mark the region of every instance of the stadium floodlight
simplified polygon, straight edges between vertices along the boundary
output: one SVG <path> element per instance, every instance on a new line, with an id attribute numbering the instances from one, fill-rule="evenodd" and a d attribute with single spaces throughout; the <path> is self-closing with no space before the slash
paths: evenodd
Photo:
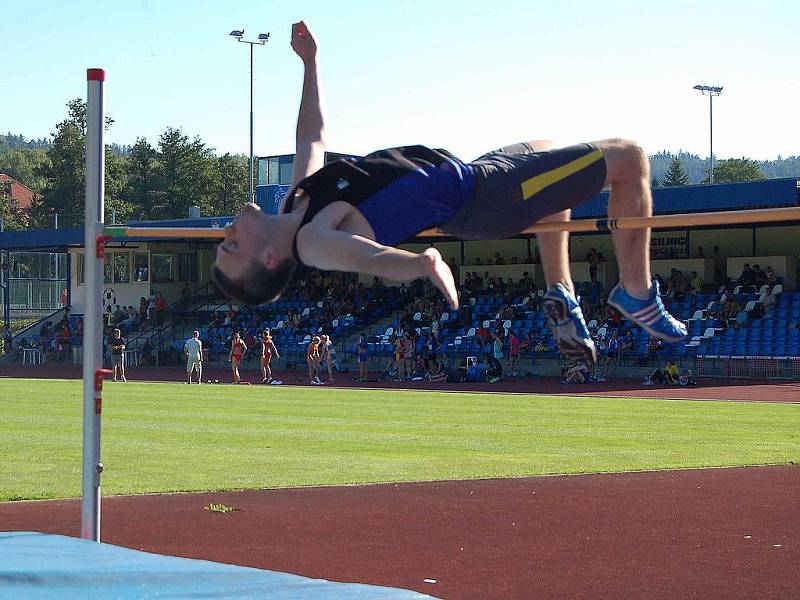
<path id="1" fill-rule="evenodd" d="M 254 185 L 254 167 L 253 144 L 253 45 L 265 45 L 268 41 L 270 36 L 269 32 L 258 34 L 257 40 L 253 41 L 243 39 L 245 29 L 240 30 L 233 30 L 229 35 L 235 37 L 237 41 L 249 44 L 250 48 L 250 142 L 249 165 L 249 171 L 248 202 L 255 202 Z"/>
<path id="2" fill-rule="evenodd" d="M 722 86 L 711 86 L 698 84 L 692 87 L 693 89 L 699 91 L 704 95 L 709 95 L 710 125 L 710 146 L 709 159 L 710 163 L 709 174 L 709 182 L 713 183 L 714 158 L 713 153 L 713 97 L 721 95 L 723 88 Z"/>

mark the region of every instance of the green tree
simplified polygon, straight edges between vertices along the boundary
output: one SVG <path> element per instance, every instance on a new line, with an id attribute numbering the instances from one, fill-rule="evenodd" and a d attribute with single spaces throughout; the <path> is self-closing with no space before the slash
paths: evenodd
<path id="1" fill-rule="evenodd" d="M 714 183 L 730 183 L 765 180 L 766 179 L 758 163 L 755 161 L 743 157 L 718 161 L 714 166 Z M 708 176 L 703 180 L 704 184 L 709 182 Z"/>
<path id="2" fill-rule="evenodd" d="M 36 174 L 45 180 L 40 199 L 32 205 L 30 213 L 33 222 L 37 227 L 46 228 L 54 226 L 54 214 L 59 214 L 59 225 L 65 227 L 81 225 L 84 221 L 85 199 L 85 158 L 86 104 L 80 99 L 75 99 L 67 103 L 68 117 L 56 126 L 56 130 L 51 148 L 47 151 L 45 160 L 38 166 Z M 124 176 L 124 169 L 120 169 L 112 154 L 106 149 L 106 203 L 112 204 L 117 201 L 121 186 L 119 178 Z M 114 121 L 107 117 L 104 125 L 107 129 Z"/>
<path id="3" fill-rule="evenodd" d="M 125 198 L 132 205 L 134 218 L 144 220 L 153 218 L 153 204 L 157 188 L 158 156 L 156 151 L 145 138 L 137 138 L 136 142 L 132 148 L 127 163 L 127 184 L 125 192 Z"/>
<path id="4" fill-rule="evenodd" d="M 46 181 L 40 174 L 40 168 L 46 159 L 46 151 L 39 149 L 33 149 L 17 148 L 0 155 L 0 173 L 5 173 L 38 193 L 42 192 Z"/>
<path id="5" fill-rule="evenodd" d="M 237 213 L 246 201 L 249 192 L 248 183 L 249 169 L 247 157 L 240 155 L 231 155 L 227 153 L 217 159 L 216 164 L 214 202 L 210 213 L 215 216 L 222 215 L 229 215 Z"/>
<path id="6" fill-rule="evenodd" d="M 182 218 L 188 216 L 188 209 L 192 206 L 199 206 L 203 214 L 211 214 L 214 203 L 215 158 L 212 150 L 205 145 L 198 136 L 191 142 L 181 129 L 169 128 L 159 137 L 158 190 L 154 197 L 152 216 L 159 219 L 170 218 Z"/>
<path id="7" fill-rule="evenodd" d="M 0 222 L 2 222 L 2 227 L 0 230 L 15 231 L 24 229 L 26 224 L 26 215 L 20 208 L 17 202 L 11 195 L 11 182 L 0 182 Z"/>
<path id="8" fill-rule="evenodd" d="M 674 157 L 671 161 L 663 179 L 661 183 L 665 186 L 680 186 L 689 184 L 689 177 L 685 170 L 681 161 L 678 157 Z"/>

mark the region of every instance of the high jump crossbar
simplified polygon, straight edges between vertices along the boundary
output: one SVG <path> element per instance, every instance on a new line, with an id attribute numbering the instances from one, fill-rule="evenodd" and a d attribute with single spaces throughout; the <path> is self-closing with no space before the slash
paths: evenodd
<path id="1" fill-rule="evenodd" d="M 557 232 L 605 232 L 617 230 L 637 229 L 649 227 L 655 229 L 681 228 L 685 227 L 765 223 L 800 220 L 800 206 L 752 210 L 726 211 L 651 216 L 647 217 L 627 217 L 592 219 L 582 219 L 564 222 L 560 221 L 537 223 L 520 233 L 531 234 Z M 143 238 L 187 238 L 220 239 L 225 235 L 223 228 L 138 227 L 105 227 L 103 234 L 110 238 L 138 237 Z M 419 233 L 416 237 L 421 239 L 430 238 L 447 238 L 452 237 L 437 229 L 429 229 Z"/>

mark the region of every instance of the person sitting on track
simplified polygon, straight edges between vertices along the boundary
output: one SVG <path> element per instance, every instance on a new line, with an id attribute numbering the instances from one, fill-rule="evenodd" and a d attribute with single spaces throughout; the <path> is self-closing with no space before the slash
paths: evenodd
<path id="1" fill-rule="evenodd" d="M 652 214 L 649 161 L 644 151 L 633 141 L 612 138 L 558 149 L 551 141 L 532 141 L 506 146 L 466 164 L 447 151 L 411 146 L 377 151 L 358 161 L 339 160 L 324 164 L 325 126 L 319 91 L 316 41 L 303 22 L 292 25 L 291 47 L 304 63 L 303 91 L 297 125 L 294 179 L 278 214 L 268 214 L 250 202 L 225 229 L 225 239 L 218 245 L 212 275 L 220 290 L 246 304 L 259 304 L 277 299 L 300 263 L 324 270 L 363 272 L 398 281 L 427 277 L 441 292 L 452 309 L 458 308 L 457 288 L 451 270 L 435 247 L 416 254 L 395 247 L 432 227 L 461 240 L 489 240 L 516 236 L 536 222 L 570 220 L 570 209 L 588 201 L 607 185 L 611 187 L 608 217 L 647 216 Z M 653 335 L 673 343 L 686 337 L 686 326 L 667 313 L 650 273 L 649 250 L 650 229 L 612 230 L 621 281 L 609 294 L 608 303 Z M 569 269 L 568 232 L 556 231 L 537 235 L 548 290 L 541 302 L 560 350 L 564 355 L 593 363 L 597 354 L 578 302 Z"/>

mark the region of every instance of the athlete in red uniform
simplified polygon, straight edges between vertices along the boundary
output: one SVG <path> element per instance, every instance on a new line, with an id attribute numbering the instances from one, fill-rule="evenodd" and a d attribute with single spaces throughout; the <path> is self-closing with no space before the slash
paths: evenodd
<path id="1" fill-rule="evenodd" d="M 279 354 L 273 340 L 269 329 L 263 330 L 261 342 L 262 344 L 261 362 L 262 378 L 262 383 L 268 384 L 273 381 L 272 373 L 270 364 L 273 357 L 280 358 Z"/>
<path id="2" fill-rule="evenodd" d="M 234 384 L 240 384 L 241 380 L 238 368 L 248 348 L 244 342 L 240 337 L 239 333 L 234 333 L 231 345 L 231 349 L 229 355 L 229 362 L 231 362 L 232 375 Z"/>

